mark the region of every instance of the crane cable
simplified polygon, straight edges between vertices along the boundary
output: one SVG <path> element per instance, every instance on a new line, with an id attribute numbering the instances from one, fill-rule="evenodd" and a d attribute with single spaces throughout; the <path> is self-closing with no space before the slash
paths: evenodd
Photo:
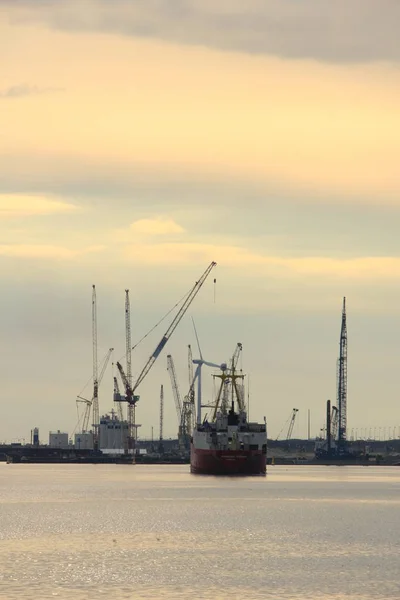
<path id="1" fill-rule="evenodd" d="M 182 304 L 187 297 L 188 297 L 191 292 L 191 290 L 185 294 L 155 325 L 141 338 L 134 345 L 131 349 L 134 350 L 140 345 L 142 341 L 148 337 L 170 314 L 181 304 Z M 126 354 L 124 354 L 119 360 L 118 362 L 121 362 L 126 356 Z"/>

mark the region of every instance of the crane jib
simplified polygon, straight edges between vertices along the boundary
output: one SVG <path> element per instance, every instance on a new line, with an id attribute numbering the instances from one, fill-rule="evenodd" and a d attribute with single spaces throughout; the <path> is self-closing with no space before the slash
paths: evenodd
<path id="1" fill-rule="evenodd" d="M 157 358 L 163 349 L 166 344 L 168 340 L 168 337 L 164 336 L 158 345 L 153 354 L 152 356 L 155 360 Z"/>

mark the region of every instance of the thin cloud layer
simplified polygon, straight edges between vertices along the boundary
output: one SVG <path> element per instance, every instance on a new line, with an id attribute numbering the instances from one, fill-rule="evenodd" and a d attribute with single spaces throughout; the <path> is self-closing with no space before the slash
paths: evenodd
<path id="1" fill-rule="evenodd" d="M 44 94 L 58 92 L 63 91 L 63 88 L 51 87 L 43 88 L 26 84 L 18 84 L 0 90 L 0 98 L 7 99 L 13 99 L 20 98 L 28 96 Z"/>
<path id="2" fill-rule="evenodd" d="M 55 245 L 35 244 L 4 244 L 0 246 L 0 256 L 15 258 L 38 259 L 63 260 L 69 260 L 78 258 L 84 255 L 93 253 L 100 252 L 105 248 L 102 245 L 89 247 L 78 249 L 69 248 Z"/>
<path id="3" fill-rule="evenodd" d="M 73 213 L 80 210 L 77 206 L 64 201 L 51 199 L 41 196 L 10 193 L 0 193 L 0 219 L 4 218 L 40 215 L 47 215 L 65 213 Z"/>
<path id="4" fill-rule="evenodd" d="M 171 218 L 158 217 L 153 219 L 141 219 L 132 223 L 129 228 L 130 232 L 142 235 L 155 236 L 181 233 L 185 230 Z"/>
<path id="5" fill-rule="evenodd" d="M 10 20 L 27 22 L 32 21 L 41 22 L 52 28 L 63 30 L 109 32 L 125 36 L 155 38 L 181 44 L 200 45 L 226 50 L 255 54 L 265 54 L 293 58 L 308 58 L 331 62 L 400 61 L 400 46 L 397 42 L 400 17 L 400 4 L 395 0 L 342 0 L 336 3 L 329 0 L 249 0 L 245 2 L 241 0 L 181 0 L 175 3 L 168 0 L 112 0 L 88 0 L 84 2 L 64 0 L 50 0 L 40 3 L 35 0 L 6 0 Z"/>

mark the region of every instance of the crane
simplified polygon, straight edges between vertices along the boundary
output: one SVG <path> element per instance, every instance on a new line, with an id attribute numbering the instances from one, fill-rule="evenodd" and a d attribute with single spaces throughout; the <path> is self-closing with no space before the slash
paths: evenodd
<path id="1" fill-rule="evenodd" d="M 160 419 L 159 440 L 159 452 L 161 455 L 164 451 L 163 442 L 163 425 L 164 403 L 164 393 L 163 386 L 161 383 L 160 394 Z"/>
<path id="2" fill-rule="evenodd" d="M 98 389 L 99 386 L 98 381 L 98 367 L 97 344 L 97 305 L 96 288 L 94 284 L 92 287 L 92 338 L 93 360 L 93 433 L 93 438 L 94 450 L 98 450 L 99 444 L 99 412 Z"/>
<path id="3" fill-rule="evenodd" d="M 167 369 L 170 375 L 171 383 L 176 410 L 179 424 L 181 422 L 182 414 L 182 403 L 179 389 L 177 379 L 175 367 L 173 359 L 171 355 L 167 355 Z"/>
<path id="4" fill-rule="evenodd" d="M 295 408 L 293 408 L 287 433 L 286 440 L 286 441 L 290 441 L 292 435 L 295 422 L 297 413 L 299 409 Z"/>
<path id="5" fill-rule="evenodd" d="M 188 436 L 190 437 L 195 426 L 195 400 L 193 364 L 193 359 L 191 347 L 192 346 L 188 345 L 188 364 L 189 386 L 189 390 L 188 394 L 184 398 L 182 410 L 183 414 L 182 418 L 185 424 L 185 428 Z"/>
<path id="6" fill-rule="evenodd" d="M 184 450 L 185 446 L 187 445 L 185 439 L 187 435 L 185 417 L 185 413 L 183 409 L 184 403 L 182 403 L 175 367 L 173 359 L 171 355 L 167 355 L 167 369 L 169 373 L 170 377 L 173 394 L 178 420 L 178 440 L 181 450 Z"/>
<path id="7" fill-rule="evenodd" d="M 132 389 L 132 373 L 131 350 L 132 352 L 131 333 L 130 306 L 129 289 L 125 289 L 125 320 L 126 342 L 126 377 L 129 389 Z M 128 434 L 128 448 L 133 450 L 135 443 L 135 404 L 129 401 L 127 408 Z"/>
<path id="8" fill-rule="evenodd" d="M 147 361 L 134 384 L 129 379 L 128 373 L 126 374 L 120 362 L 116 362 L 125 391 L 125 401 L 128 402 L 128 406 L 133 406 L 132 412 L 134 420 L 134 408 L 140 396 L 134 394 L 141 383 L 142 383 L 175 330 L 200 290 L 210 273 L 217 263 L 213 260 L 186 296 L 180 308 L 154 351 Z M 132 422 L 132 428 L 135 429 L 135 424 Z M 130 314 L 126 312 L 126 318 Z"/>
<path id="9" fill-rule="evenodd" d="M 336 406 L 332 406 L 331 423 L 331 436 L 333 440 L 337 440 L 338 432 L 338 409 Z"/>
<path id="10" fill-rule="evenodd" d="M 337 395 L 338 417 L 338 451 L 342 454 L 346 452 L 346 440 L 347 418 L 347 329 L 346 306 L 346 299 L 344 296 L 343 301 L 340 340 L 340 348 L 337 369 Z"/>
<path id="11" fill-rule="evenodd" d="M 117 377 L 114 376 L 113 381 L 114 379 L 114 401 L 117 405 L 117 413 L 119 421 L 123 422 L 123 417 L 122 402 L 126 401 L 125 400 L 125 396 L 121 396 Z"/>
<path id="12" fill-rule="evenodd" d="M 86 433 L 89 429 L 90 412 L 93 405 L 94 399 L 94 394 L 91 400 L 85 398 L 79 395 L 77 397 L 77 402 L 81 402 L 86 404 L 85 410 L 82 423 L 82 431 Z M 97 392 L 109 362 L 112 353 L 114 349 L 110 348 L 107 353 L 103 359 L 100 374 L 97 381 Z"/>
<path id="13" fill-rule="evenodd" d="M 278 441 L 279 438 L 286 425 L 289 423 L 289 424 L 286 437 L 286 441 L 290 440 L 292 435 L 296 417 L 298 410 L 297 408 L 293 408 L 291 413 L 289 417 L 283 426 L 277 437 L 275 441 Z"/>
<path id="14" fill-rule="evenodd" d="M 210 273 L 217 263 L 212 261 L 200 278 L 187 295 L 181 307 L 157 346 L 140 373 L 135 383 L 132 388 L 133 393 L 137 389 L 149 372 L 171 336 L 177 327 L 190 306 L 200 290 Z"/>

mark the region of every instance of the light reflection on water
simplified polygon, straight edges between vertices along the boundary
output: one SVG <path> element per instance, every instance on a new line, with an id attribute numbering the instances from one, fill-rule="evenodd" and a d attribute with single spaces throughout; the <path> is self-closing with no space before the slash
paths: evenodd
<path id="1" fill-rule="evenodd" d="M 396 599 L 400 597 L 398 524 L 400 469 L 383 467 L 270 467 L 266 478 L 219 478 L 190 476 L 187 466 L 49 465 L 7 465 L 0 463 L 0 600 L 61 598 L 66 599 L 168 599 L 193 598 L 221 600 L 270 598 L 275 599 Z"/>

